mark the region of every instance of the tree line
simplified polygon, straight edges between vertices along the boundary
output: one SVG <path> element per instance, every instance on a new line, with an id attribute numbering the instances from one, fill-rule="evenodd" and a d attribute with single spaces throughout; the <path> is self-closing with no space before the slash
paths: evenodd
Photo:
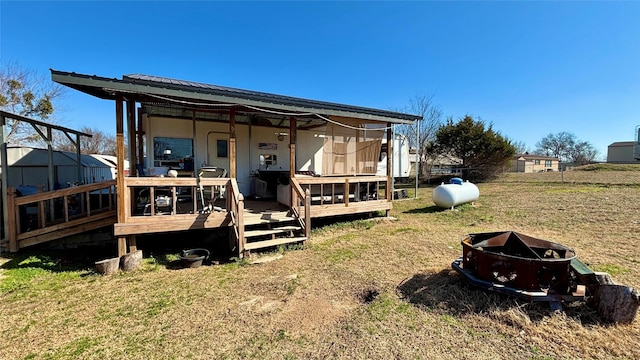
<path id="1" fill-rule="evenodd" d="M 493 125 L 481 119 L 466 115 L 456 120 L 452 117 L 444 119 L 440 107 L 433 102 L 433 96 L 417 96 L 410 98 L 406 107 L 394 110 L 422 116 L 414 125 L 401 125 L 396 128 L 396 132 L 406 136 L 411 145 L 415 149 L 421 178 L 429 178 L 433 165 L 445 159 L 470 179 L 481 180 L 493 177 L 509 168 L 513 155 L 528 153 L 526 145 L 522 142 L 513 140 L 493 129 Z M 581 165 L 592 163 L 598 154 L 596 149 L 588 142 L 579 140 L 572 133 L 562 132 L 547 135 L 537 143 L 533 154 L 558 158 L 560 162 Z"/>
<path id="2" fill-rule="evenodd" d="M 44 120 L 53 124 L 57 123 L 54 115 L 58 107 L 53 105 L 65 95 L 65 88 L 39 75 L 36 71 L 25 68 L 15 63 L 5 63 L 0 66 L 0 109 L 19 115 L 39 120 Z M 87 154 L 100 154 L 115 155 L 115 136 L 88 126 L 84 126 L 78 131 L 93 135 L 89 138 L 84 136 L 80 137 L 81 152 Z M 47 145 L 29 123 L 7 118 L 7 131 L 5 141 L 10 145 L 42 147 Z M 63 133 L 54 130 L 52 134 L 52 146 L 57 150 L 75 152 L 76 148 L 73 142 Z"/>

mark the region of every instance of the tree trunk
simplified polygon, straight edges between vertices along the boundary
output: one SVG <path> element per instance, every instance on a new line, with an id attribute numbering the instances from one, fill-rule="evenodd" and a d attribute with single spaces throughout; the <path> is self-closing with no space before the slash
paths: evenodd
<path id="1" fill-rule="evenodd" d="M 117 258 L 112 258 L 99 261 L 95 263 L 96 269 L 100 274 L 107 275 L 113 274 L 117 272 L 119 268 L 120 258 L 116 257 Z"/>
<path id="2" fill-rule="evenodd" d="M 595 302 L 599 314 L 604 321 L 615 323 L 630 323 L 634 320 L 640 305 L 640 294 L 636 289 L 622 285 L 613 285 L 607 284 L 598 286 L 595 295 Z"/>
<path id="3" fill-rule="evenodd" d="M 136 250 L 136 251 L 123 255 L 120 259 L 120 265 L 123 271 L 131 271 L 136 269 L 140 266 L 142 258 L 142 250 Z"/>

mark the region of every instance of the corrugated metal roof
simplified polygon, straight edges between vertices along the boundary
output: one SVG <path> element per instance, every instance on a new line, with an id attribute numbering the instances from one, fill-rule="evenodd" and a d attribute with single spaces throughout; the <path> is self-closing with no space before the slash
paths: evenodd
<path id="1" fill-rule="evenodd" d="M 24 166 L 28 167 L 33 166 L 48 166 L 48 151 L 45 149 L 26 147 L 8 147 L 7 152 L 8 162 L 9 166 Z M 53 160 L 53 164 L 56 166 L 76 166 L 77 157 L 76 153 L 71 152 L 55 151 L 52 152 Z M 84 167 L 109 167 L 109 166 L 90 156 L 91 155 L 81 154 L 81 165 Z"/>
<path id="2" fill-rule="evenodd" d="M 396 117 L 408 120 L 417 120 L 419 116 L 394 112 L 371 108 L 300 98 L 235 88 L 197 82 L 140 74 L 132 74 L 123 76 L 123 81 L 129 81 L 133 83 L 159 84 L 163 84 L 184 89 L 196 90 L 215 93 L 219 95 L 263 101 L 267 101 L 275 104 L 290 105 L 308 108 L 320 108 L 338 110 L 353 112 L 359 112 L 391 117 Z"/>
<path id="3" fill-rule="evenodd" d="M 532 154 L 518 154 L 514 155 L 514 159 L 524 158 L 528 160 L 554 160 L 559 161 L 559 159 L 558 158 L 540 155 Z"/>
<path id="4" fill-rule="evenodd" d="M 386 121 L 400 123 L 410 123 L 421 118 L 421 116 L 371 108 L 294 97 L 188 81 L 141 74 L 124 75 L 122 80 L 109 78 L 58 71 L 51 69 L 52 80 L 61 84 L 98 97 L 108 99 L 114 99 L 117 93 L 127 98 L 142 102 L 154 102 L 161 101 L 162 97 L 196 103 L 220 104 L 225 103 L 248 107 L 252 106 L 285 112 L 300 113 L 308 112 L 328 116 L 336 116 L 353 117 L 377 121 Z"/>

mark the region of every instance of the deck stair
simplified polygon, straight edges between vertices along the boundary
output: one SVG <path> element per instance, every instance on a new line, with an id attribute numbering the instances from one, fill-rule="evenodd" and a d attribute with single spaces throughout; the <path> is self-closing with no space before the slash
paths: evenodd
<path id="1" fill-rule="evenodd" d="M 301 242 L 307 241 L 307 237 L 304 236 L 304 232 L 297 218 L 288 211 L 282 211 L 278 212 L 267 212 L 256 215 L 250 214 L 245 214 L 245 224 L 244 233 L 245 241 L 244 250 L 248 251 Z"/>

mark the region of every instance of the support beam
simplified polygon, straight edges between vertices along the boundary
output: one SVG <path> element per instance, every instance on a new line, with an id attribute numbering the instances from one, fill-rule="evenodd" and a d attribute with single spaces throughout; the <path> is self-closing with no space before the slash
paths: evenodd
<path id="1" fill-rule="evenodd" d="M 136 139 L 135 132 L 136 134 L 135 127 L 136 122 L 135 115 L 135 101 L 127 100 L 126 102 L 127 124 L 128 146 L 129 153 L 130 173 L 133 177 L 137 175 L 137 169 L 135 165 L 138 163 L 137 158 L 137 154 L 136 147 L 137 149 Z"/>
<path id="2" fill-rule="evenodd" d="M 137 126 L 137 142 L 138 160 L 140 165 L 144 168 L 144 149 L 143 136 L 144 132 L 143 123 L 144 120 L 142 114 L 142 109 L 138 107 Z M 132 165 L 136 168 L 136 173 L 139 177 L 143 175 L 137 173 L 137 164 Z"/>
<path id="3" fill-rule="evenodd" d="M 229 123 L 229 164 L 230 168 L 229 175 L 232 179 L 236 177 L 237 162 L 236 159 L 236 130 L 235 113 L 235 109 L 231 108 L 229 114 L 230 118 Z"/>
<path id="4" fill-rule="evenodd" d="M 116 146 L 117 168 L 117 177 L 116 181 L 117 187 L 117 223 L 124 223 L 126 215 L 124 205 L 125 207 L 125 196 L 124 173 L 124 140 L 123 107 L 123 97 L 119 93 L 116 97 L 115 105 L 116 117 Z M 127 253 L 126 245 L 127 237 L 118 237 L 118 256 L 121 256 Z"/>
<path id="5" fill-rule="evenodd" d="M 82 173 L 81 148 L 80 135 L 76 134 L 75 144 L 76 150 L 76 162 L 77 160 L 76 169 L 76 175 L 78 185 L 83 184 Z"/>
<path id="6" fill-rule="evenodd" d="M 290 137 L 290 178 L 295 178 L 296 164 L 295 147 L 296 147 L 297 125 L 296 127 L 297 122 L 295 117 L 291 117 L 290 120 L 289 139 Z"/>
<path id="7" fill-rule="evenodd" d="M 7 183 L 8 179 L 8 159 L 7 154 L 6 131 L 6 119 L 4 115 L 0 114 L 0 162 L 1 170 L 0 177 L 2 196 L 1 194 L 2 200 L 3 228 L 3 239 L 9 239 L 8 209 L 7 202 L 7 193 L 8 187 Z"/>
<path id="8" fill-rule="evenodd" d="M 54 190 L 54 173 L 53 160 L 52 137 L 52 129 L 49 127 L 47 127 L 47 135 L 46 140 L 47 144 L 48 164 L 48 177 L 49 177 L 48 181 L 49 191 Z"/>

